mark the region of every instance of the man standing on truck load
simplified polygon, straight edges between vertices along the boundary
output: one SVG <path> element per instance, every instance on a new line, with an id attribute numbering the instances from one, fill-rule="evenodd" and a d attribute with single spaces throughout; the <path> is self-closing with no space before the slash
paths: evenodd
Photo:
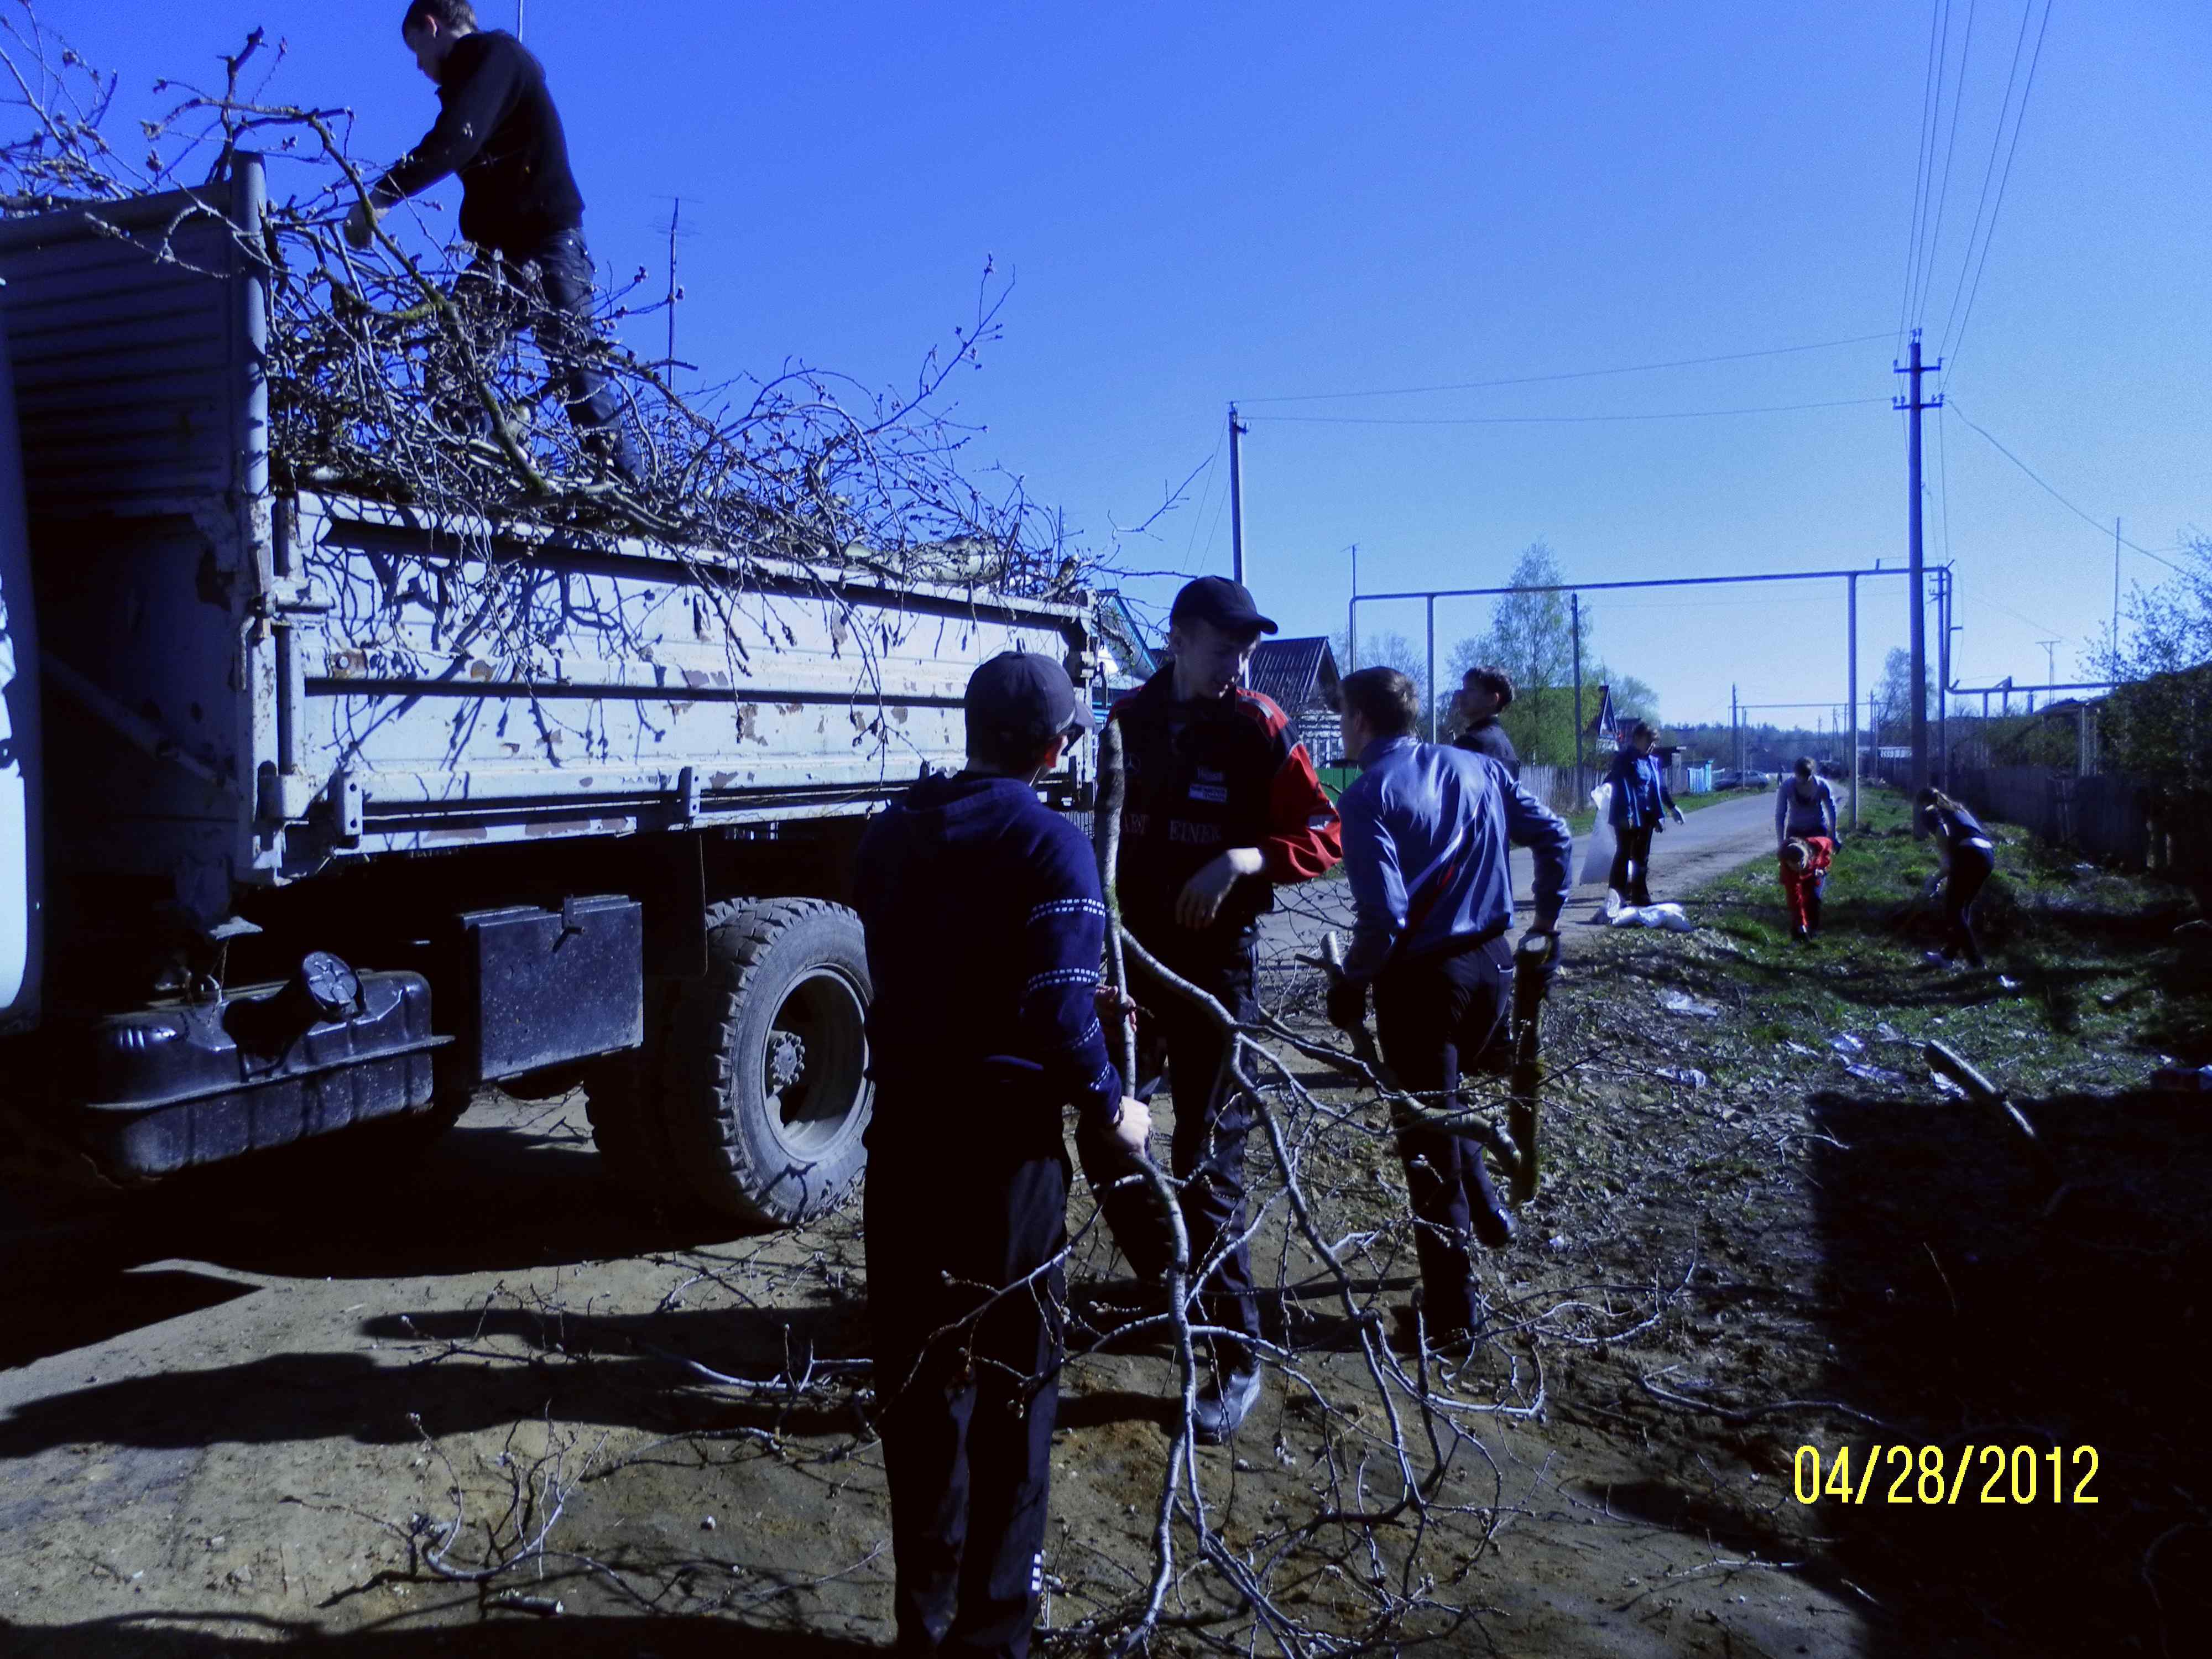
<path id="1" fill-rule="evenodd" d="M 966 687 L 967 768 L 956 775 L 926 777 L 872 823 L 859 847 L 855 906 L 863 921 L 872 993 L 866 1025 L 876 1092 L 863 1216 L 875 1375 L 890 1502 L 899 1650 L 1025 1654 L 1042 1578 L 1063 1286 L 1060 1267 L 1070 1173 L 1062 1137 L 1062 1107 L 1074 1103 L 1087 1129 L 1141 1153 L 1150 1121 L 1110 1062 L 1097 1006 L 1106 915 L 1092 851 L 1079 830 L 1039 803 L 1033 784 L 1091 722 L 1063 666 L 1044 655 L 1005 653 L 980 666 Z"/>
<path id="2" fill-rule="evenodd" d="M 1167 665 L 1110 711 L 1123 734 L 1128 778 L 1117 875 L 1125 927 L 1168 969 L 1216 998 L 1240 1021 L 1255 1017 L 1257 917 L 1272 908 L 1273 886 L 1320 877 L 1340 858 L 1338 817 L 1282 709 L 1241 684 L 1261 635 L 1277 631 L 1241 584 L 1217 576 L 1188 582 L 1170 607 Z M 1246 1101 L 1225 1075 L 1225 1048 L 1206 1017 L 1157 983 L 1140 991 L 1139 1097 L 1149 1099 L 1166 1069 L 1176 1100 L 1172 1155 L 1194 1273 L 1244 1227 L 1244 1142 L 1251 1121 Z M 1207 1323 L 1243 1334 L 1214 1340 L 1212 1374 L 1199 1395 L 1194 1434 L 1208 1444 L 1229 1438 L 1258 1399 L 1261 1385 L 1255 1346 L 1261 1332 L 1247 1246 L 1237 1243 L 1209 1271 L 1204 1307 Z"/>
<path id="3" fill-rule="evenodd" d="M 1513 702 L 1514 691 L 1510 679 L 1501 669 L 1492 666 L 1478 666 L 1467 671 L 1457 702 L 1465 724 L 1453 742 L 1455 748 L 1495 758 L 1516 781 L 1520 775 L 1521 764 L 1516 748 L 1497 718 Z"/>
<path id="4" fill-rule="evenodd" d="M 462 179 L 459 233 L 480 252 L 456 295 L 496 325 L 481 343 L 497 352 L 501 333 L 527 319 L 557 378 L 568 413 L 590 447 L 633 485 L 643 482 L 642 468 L 605 376 L 586 360 L 594 347 L 592 313 L 592 264 L 581 233 L 584 204 L 570 168 L 565 135 L 538 60 L 507 32 L 478 29 L 471 0 L 408 0 L 400 33 L 418 66 L 438 87 L 441 113 L 430 131 L 349 210 L 345 234 L 356 247 L 367 247 L 380 213 L 453 173 Z"/>
<path id="5" fill-rule="evenodd" d="M 1513 919 L 1510 845 L 1530 846 L 1534 856 L 1533 933 L 1553 936 L 1571 886 L 1571 837 L 1566 824 L 1488 757 L 1415 741 L 1419 692 L 1399 670 L 1376 666 L 1347 675 L 1340 687 L 1342 737 L 1361 774 L 1342 793 L 1344 858 L 1358 916 L 1352 942 L 1328 997 L 1330 1022 L 1349 1030 L 1362 1025 L 1370 983 L 1382 1055 L 1402 1089 L 1443 1109 L 1457 1109 L 1460 1079 L 1505 1038 L 1515 956 L 1505 938 Z M 1416 1249 L 1421 1271 L 1421 1322 L 1432 1347 L 1466 1341 L 1478 1327 L 1469 1234 L 1493 1250 L 1510 1243 L 1515 1233 L 1474 1140 L 1435 1130 L 1404 1129 L 1397 1138 L 1416 1222 Z"/>

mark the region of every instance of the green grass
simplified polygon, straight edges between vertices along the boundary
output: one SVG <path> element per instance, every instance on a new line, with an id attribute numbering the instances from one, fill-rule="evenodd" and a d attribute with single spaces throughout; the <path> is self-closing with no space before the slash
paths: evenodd
<path id="1" fill-rule="evenodd" d="M 1712 806 L 1756 796 L 1756 792 L 1729 790 L 1711 792 L 1700 794 L 1682 794 L 1675 797 L 1676 803 L 1686 815 Z M 1586 805 L 1566 818 L 1571 829 L 1579 836 L 1595 828 L 1595 811 Z"/>
<path id="2" fill-rule="evenodd" d="M 2017 827 L 1991 823 L 1998 868 L 1975 908 L 1976 930 L 1989 961 L 1982 971 L 1931 970 L 1922 955 L 1944 942 L 1938 908 L 1920 890 L 1938 863 L 1932 846 L 1912 837 L 1900 795 L 1868 791 L 1861 830 L 1847 835 L 1827 880 L 1821 936 L 1809 945 L 1791 939 L 1774 860 L 1765 858 L 1700 890 L 1694 909 L 1702 925 L 1680 963 L 1699 995 L 1722 993 L 1741 1011 L 1729 1024 L 1736 1036 L 1763 1044 L 1824 1046 L 1839 1030 L 1865 1037 L 1877 1024 L 1893 1034 L 1884 1065 L 1896 1066 L 1909 1045 L 1939 1036 L 2000 1066 L 2024 1087 L 2136 1087 L 2166 1054 L 2196 1064 L 2212 1060 L 2212 955 L 2172 931 L 2191 910 L 2185 893 L 2134 875 L 2080 865 L 2075 854 L 2041 844 Z M 1642 957 L 1665 946 L 1626 939 L 1615 949 Z"/>

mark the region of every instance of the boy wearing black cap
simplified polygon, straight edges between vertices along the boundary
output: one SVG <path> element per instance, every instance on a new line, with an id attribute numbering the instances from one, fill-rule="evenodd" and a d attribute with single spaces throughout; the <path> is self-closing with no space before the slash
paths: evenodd
<path id="1" fill-rule="evenodd" d="M 1042 1576 L 1060 1326 L 1068 1176 L 1061 1108 L 1074 1103 L 1086 1129 L 1141 1152 L 1150 1121 L 1111 1064 L 1096 1004 L 1106 917 L 1092 852 L 1080 831 L 1040 804 L 1033 785 L 1091 720 L 1060 663 L 1042 655 L 1007 652 L 979 667 L 966 689 L 967 767 L 957 775 L 926 777 L 872 823 L 860 844 L 855 904 L 864 924 L 872 994 L 866 1026 L 875 1092 L 864 1227 L 878 1396 L 891 1507 L 898 1645 L 903 1652 L 957 1648 L 1018 1657 L 1026 1652 Z"/>
<path id="2" fill-rule="evenodd" d="M 1188 583 L 1172 605 L 1167 645 L 1171 661 L 1109 713 L 1122 731 L 1128 776 L 1117 876 L 1126 928 L 1168 968 L 1219 1000 L 1239 1020 L 1255 1017 L 1256 919 L 1273 906 L 1273 887 L 1320 877 L 1340 858 L 1337 814 L 1281 708 L 1240 684 L 1261 635 L 1277 631 L 1240 583 L 1210 576 Z M 1139 1097 L 1149 1098 L 1165 1067 L 1176 1097 L 1172 1155 L 1194 1266 L 1244 1230 L 1244 1140 L 1251 1122 L 1246 1106 L 1223 1075 L 1225 1053 L 1210 1023 L 1163 988 L 1140 996 Z M 1228 1249 L 1206 1279 L 1206 1321 L 1250 1340 L 1217 1339 L 1212 1376 L 1199 1396 L 1195 1434 L 1217 1444 L 1231 1435 L 1259 1397 L 1258 1316 L 1247 1247 Z"/>

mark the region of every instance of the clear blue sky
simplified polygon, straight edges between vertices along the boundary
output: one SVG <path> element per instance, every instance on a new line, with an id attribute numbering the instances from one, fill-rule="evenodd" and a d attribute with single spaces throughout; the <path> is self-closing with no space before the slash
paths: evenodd
<path id="1" fill-rule="evenodd" d="M 1247 550 L 1255 590 L 1293 634 L 1341 625 L 1354 541 L 1365 589 L 1491 585 L 1540 536 L 1576 580 L 1899 562 L 1905 552 L 1905 419 L 1885 406 L 1905 292 L 1932 14 L 1930 0 L 1792 8 L 1692 0 L 1671 6 L 839 4 L 528 3 L 526 30 L 564 112 L 602 266 L 663 269 L 670 197 L 684 197 L 682 355 L 721 375 L 800 357 L 890 384 L 968 314 L 986 256 L 1017 278 L 1006 339 L 957 389 L 963 412 L 990 428 L 975 454 L 1019 472 L 1095 544 L 1158 506 L 1164 483 L 1218 459 L 1129 563 L 1199 571 L 1228 568 L 1224 407 L 1246 399 Z M 1929 418 L 1929 550 L 1959 567 L 1959 678 L 2039 677 L 2051 637 L 2064 678 L 2111 610 L 2113 515 L 2144 548 L 2169 550 L 2184 526 L 2211 526 L 2212 232 L 2204 213 L 2203 72 L 2212 13 L 2189 0 L 2057 0 L 1969 326 L 1946 330 L 2022 20 L 2020 0 L 1951 0 L 1946 89 L 1965 86 L 1938 132 L 1950 174 L 1924 310 L 1930 345 L 1957 365 L 1936 384 L 2105 529 L 2076 520 L 1952 415 Z M 398 4 L 154 6 L 54 0 L 41 10 L 143 106 L 151 79 L 205 70 L 257 21 L 291 47 L 277 91 L 355 108 L 364 154 L 396 155 L 429 122 L 434 97 L 397 41 Z M 1593 601 L 1599 651 L 1656 686 L 1670 718 L 1724 716 L 1731 682 L 1752 702 L 1842 696 L 1842 595 L 1811 589 Z M 1873 335 L 1858 344 L 1686 368 L 1451 392 L 1295 403 L 1257 400 L 1643 364 Z M 1640 415 L 1849 400 L 1849 407 L 1696 419 L 1445 425 L 1292 423 L 1290 414 L 1398 420 Z M 1905 635 L 1901 582 L 1863 594 L 1864 675 Z M 1484 620 L 1470 605 L 1439 614 L 1439 653 Z M 483 21 L 512 27 L 513 0 L 489 0 Z M 1373 623 L 1419 634 L 1414 608 Z M 2130 552 L 2129 580 L 2161 574 Z"/>

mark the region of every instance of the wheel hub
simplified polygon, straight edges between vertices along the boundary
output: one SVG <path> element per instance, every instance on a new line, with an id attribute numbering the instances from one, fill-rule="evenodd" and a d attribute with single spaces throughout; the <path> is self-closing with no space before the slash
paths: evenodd
<path id="1" fill-rule="evenodd" d="M 796 1084 L 805 1070 L 806 1056 L 804 1041 L 796 1032 L 778 1030 L 771 1034 L 768 1054 L 768 1082 L 771 1092 L 780 1094 Z"/>

